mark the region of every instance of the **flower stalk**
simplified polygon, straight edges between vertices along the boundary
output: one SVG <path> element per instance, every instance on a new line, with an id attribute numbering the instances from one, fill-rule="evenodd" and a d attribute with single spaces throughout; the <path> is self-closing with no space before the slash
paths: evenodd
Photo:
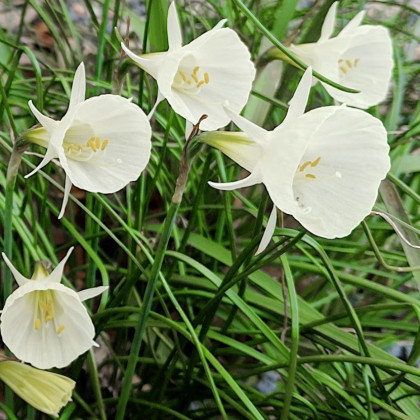
<path id="1" fill-rule="evenodd" d="M 150 312 L 157 283 L 163 261 L 172 232 L 175 221 L 186 186 L 190 167 L 190 160 L 188 154 L 188 147 L 191 141 L 198 133 L 200 124 L 207 116 L 203 115 L 198 122 L 193 128 L 183 148 L 181 157 L 179 174 L 177 180 L 175 190 L 165 220 L 161 236 L 158 245 L 155 258 L 153 262 L 143 299 L 142 311 L 139 316 L 137 325 L 135 331 L 122 387 L 117 408 L 116 420 L 123 420 L 124 418 L 132 384 L 132 378 L 135 372 L 138 358 L 140 351 L 148 317 Z"/>
<path id="2" fill-rule="evenodd" d="M 21 136 L 14 143 L 8 166 L 5 196 L 4 234 L 4 253 L 10 258 L 12 258 L 12 249 L 13 237 L 12 233 L 13 229 L 12 227 L 13 211 L 13 197 L 16 180 L 23 154 L 29 145 Z M 12 289 L 12 277 L 10 269 L 6 269 L 5 272 L 3 296 L 3 304 L 11 293 Z"/>

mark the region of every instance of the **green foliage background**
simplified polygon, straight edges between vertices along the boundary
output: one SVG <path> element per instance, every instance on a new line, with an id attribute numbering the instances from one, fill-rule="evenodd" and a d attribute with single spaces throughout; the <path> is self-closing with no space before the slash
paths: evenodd
<path id="1" fill-rule="evenodd" d="M 61 372 L 78 381 L 72 402 L 61 411 L 60 419 L 185 419 L 210 418 L 249 419 L 420 419 L 420 371 L 416 366 L 420 350 L 419 309 L 420 251 L 404 243 L 388 223 L 378 217 L 369 217 L 347 238 L 331 241 L 307 235 L 290 217 L 284 215 L 284 228 L 277 228 L 274 241 L 262 255 L 253 256 L 271 207 L 263 186 L 223 194 L 207 185 L 207 180 L 233 180 L 243 175 L 240 168 L 216 151 L 203 146 L 196 155 L 166 253 L 156 248 L 175 186 L 183 143 L 184 123 L 164 101 L 152 120 L 153 148 L 151 161 L 139 180 L 117 194 L 103 196 L 74 190 L 64 218 L 57 221 L 64 183 L 64 172 L 52 163 L 27 180 L 22 179 L 40 160 L 31 153 L 24 157 L 14 194 L 12 262 L 24 275 L 31 275 L 35 259 L 57 261 L 70 246 L 77 246 L 67 266 L 66 281 L 78 289 L 109 283 L 110 291 L 90 305 L 101 348 L 84 355 Z M 127 17 L 131 18 L 130 47 L 138 51 L 161 51 L 167 48 L 166 30 L 167 0 L 146 1 L 144 16 L 133 10 L 131 2 L 106 0 L 81 2 L 88 22 L 76 22 L 66 1 L 25 0 L 19 4 L 5 0 L 2 11 L 19 13 L 21 17 L 13 31 L 0 28 L 0 224 L 4 221 L 6 174 L 13 138 L 36 122 L 27 105 L 28 98 L 43 112 L 58 120 L 66 111 L 74 70 L 83 59 L 88 72 L 87 96 L 114 92 L 132 98 L 147 112 L 152 106 L 157 93 L 155 81 L 126 60 L 120 61 L 120 38 L 125 36 Z M 381 188 L 376 209 L 387 212 L 409 242 L 418 246 L 420 165 L 419 48 L 420 25 L 418 1 L 341 1 L 338 10 L 340 28 L 363 7 L 368 10 L 364 23 L 387 25 L 393 37 L 395 65 L 391 92 L 386 102 L 368 111 L 385 123 L 391 148 L 392 170 Z M 225 17 L 247 45 L 260 71 L 244 115 L 270 130 L 280 123 L 302 72 L 281 62 L 271 63 L 279 77 L 268 76 L 261 57 L 271 44 L 256 23 L 261 23 L 280 43 L 316 41 L 331 0 L 312 2 L 257 0 L 206 1 L 177 1 L 186 44 Z M 140 354 L 131 353 L 145 293 L 155 259 L 164 257 Z M 44 416 L 7 392 L 5 403 L 16 418 L 38 419 Z M 35 30 L 25 19 L 35 9 L 53 41 L 49 47 L 43 47 Z M 308 109 L 333 103 L 319 84 L 312 91 Z M 404 345 L 408 350 L 403 360 L 389 353 L 393 347 L 400 354 Z M 260 381 L 271 378 L 273 387 L 264 393 Z M 30 152 L 43 153 L 34 146 Z"/>

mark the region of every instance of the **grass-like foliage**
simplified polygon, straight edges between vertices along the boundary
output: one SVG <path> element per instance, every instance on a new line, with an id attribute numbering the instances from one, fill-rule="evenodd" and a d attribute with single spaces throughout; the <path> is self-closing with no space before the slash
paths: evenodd
<path id="1" fill-rule="evenodd" d="M 290 215 L 279 213 L 273 239 L 262 253 L 255 255 L 273 205 L 263 184 L 232 191 L 220 191 L 210 186 L 208 181 L 229 182 L 243 178 L 249 174 L 217 149 L 193 140 L 185 150 L 185 121 L 163 100 L 150 120 L 152 131 L 151 159 L 138 180 L 112 195 L 92 193 L 73 187 L 63 219 L 58 217 L 64 193 L 65 173 L 56 159 L 29 178 L 23 178 L 38 165 L 46 149 L 36 145 L 26 146 L 20 164 L 10 160 L 13 146 L 36 121 L 27 103 L 30 99 L 41 113 L 59 121 L 67 110 L 75 70 L 83 60 L 86 71 L 86 97 L 113 93 L 130 99 L 148 114 L 157 98 L 157 82 L 122 53 L 121 41 L 137 54 L 166 51 L 169 0 L 86 0 L 82 1 L 3 1 L 0 7 L 0 245 L 21 275 L 31 278 L 36 260 L 50 261 L 55 268 L 71 246 L 75 248 L 65 267 L 63 284 L 78 290 L 101 286 L 110 286 L 102 295 L 84 303 L 92 317 L 99 347 L 90 349 L 65 368 L 53 370 L 76 381 L 71 402 L 61 410 L 59 419 L 420 419 L 420 371 L 417 367 L 420 355 L 420 224 L 420 160 L 419 153 L 420 117 L 419 14 L 417 2 L 343 0 L 338 4 L 335 35 L 361 10 L 367 10 L 362 23 L 387 27 L 392 38 L 394 66 L 389 94 L 383 102 L 366 110 L 386 126 L 392 168 L 381 184 L 373 212 L 345 238 L 327 240 L 309 233 Z M 317 41 L 326 14 L 333 1 L 261 0 L 177 1 L 184 45 L 215 26 L 223 18 L 249 49 L 257 71 L 251 95 L 241 115 L 269 131 L 281 124 L 303 72 L 286 53 L 274 48 Z M 47 418 L 5 386 L 0 407 L 10 419 L 36 419 Z M 335 104 L 320 82 L 312 87 L 306 110 Z M 2 260 L 2 304 L 16 287 L 11 273 Z M 181 165 L 181 178 L 190 167 L 182 199 L 173 200 Z M 19 164 L 15 185 L 7 182 L 7 169 Z M 224 130 L 238 130 L 233 123 Z"/>

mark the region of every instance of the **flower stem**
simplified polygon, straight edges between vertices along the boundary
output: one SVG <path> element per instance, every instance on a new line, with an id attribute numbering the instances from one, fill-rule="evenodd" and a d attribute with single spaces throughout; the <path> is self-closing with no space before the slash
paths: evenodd
<path id="1" fill-rule="evenodd" d="M 150 312 L 157 282 L 163 261 L 172 232 L 174 224 L 186 185 L 189 172 L 189 161 L 187 153 L 187 149 L 191 139 L 197 135 L 201 121 L 208 116 L 203 116 L 194 127 L 183 148 L 180 164 L 180 169 L 171 203 L 166 216 L 161 236 L 158 245 L 155 258 L 151 268 L 150 276 L 147 284 L 143 300 L 142 310 L 139 316 L 128 361 L 117 409 L 115 420 L 123 420 L 125 417 L 125 413 L 132 385 L 132 378 L 135 372 L 139 353 L 141 349 L 142 340 L 145 332 L 147 319 Z"/>
<path id="2" fill-rule="evenodd" d="M 13 239 L 12 234 L 13 202 L 13 196 L 16 179 L 23 153 L 28 146 L 27 142 L 19 138 L 14 144 L 8 166 L 7 175 L 5 195 L 4 233 L 4 252 L 9 259 L 12 260 L 12 249 Z M 10 269 L 6 267 L 4 280 L 3 303 L 11 293 L 12 289 L 12 278 Z"/>

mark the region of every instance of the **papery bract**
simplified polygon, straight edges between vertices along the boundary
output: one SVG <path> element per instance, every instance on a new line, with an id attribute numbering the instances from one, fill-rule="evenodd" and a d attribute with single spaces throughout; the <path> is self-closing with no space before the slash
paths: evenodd
<path id="1" fill-rule="evenodd" d="M 66 174 L 66 181 L 64 198 L 59 218 L 63 216 L 72 183 L 79 188 L 92 192 L 112 193 L 117 191 L 138 178 L 150 159 L 151 147 L 151 129 L 149 121 L 143 111 L 129 100 L 117 95 L 101 95 L 85 100 L 85 71 L 82 62 L 75 73 L 68 112 L 59 122 L 41 114 L 29 100 L 29 106 L 44 129 L 35 128 L 31 139 L 31 129 L 25 134 L 28 140 L 47 148 L 45 156 L 36 169 L 25 177 L 29 177 L 44 166 L 54 158 L 58 158 Z"/>
<path id="2" fill-rule="evenodd" d="M 10 269 L 19 286 L 6 300 L 1 316 L 1 334 L 4 342 L 17 358 L 40 369 L 59 368 L 67 366 L 80 355 L 96 344 L 93 340 L 95 333 L 94 325 L 82 301 L 92 298 L 104 292 L 108 287 L 102 286 L 85 290 L 78 293 L 60 283 L 63 275 L 64 266 L 73 249 L 72 247 L 65 257 L 49 275 L 40 262 L 37 266 L 32 279 L 27 279 L 16 270 L 3 252 L 3 258 Z"/>
<path id="3" fill-rule="evenodd" d="M 360 25 L 364 15 L 364 10 L 356 15 L 336 37 L 331 37 L 334 27 L 337 4 L 337 1 L 331 7 L 325 19 L 322 29 L 320 38 L 317 42 L 298 45 L 291 45 L 290 50 L 305 63 L 324 76 L 342 85 L 359 91 L 359 93 L 348 93 L 321 82 L 330 95 L 341 103 L 363 109 L 376 105 L 384 100 L 389 89 L 393 66 L 392 49 L 392 42 L 388 31 L 385 27 L 374 25 Z"/>
<path id="4" fill-rule="evenodd" d="M 236 133 L 223 139 L 223 132 L 209 133 L 201 137 L 205 142 L 218 148 L 250 172 L 248 177 L 239 181 L 221 184 L 210 182 L 213 187 L 224 190 L 229 190 L 263 183 L 275 205 L 258 251 L 265 249 L 274 231 L 276 220 L 276 207 L 285 212 L 294 216 L 306 229 L 315 234 L 327 238 L 343 237 L 349 234 L 370 212 L 376 200 L 379 184 L 390 168 L 390 160 L 388 155 L 387 134 L 381 122 L 364 111 L 343 106 L 323 107 L 304 113 L 311 83 L 311 69 L 307 69 L 292 100 L 286 117 L 282 124 L 272 131 L 266 131 L 240 116 L 230 113 L 231 118 L 247 137 L 242 134 L 235 138 Z"/>
<path id="5" fill-rule="evenodd" d="M 131 51 L 122 43 L 122 48 L 133 61 L 157 80 L 159 93 L 152 114 L 158 103 L 166 98 L 174 110 L 192 124 L 196 124 L 204 113 L 209 117 L 200 124 L 200 130 L 214 130 L 226 125 L 230 120 L 222 107 L 227 99 L 232 110 L 240 112 L 246 103 L 250 93 L 255 74 L 255 68 L 250 59 L 250 54 L 246 46 L 232 29 L 222 27 L 226 20 L 223 20 L 212 29 L 186 45 L 182 47 L 182 35 L 174 1 L 169 8 L 167 28 L 169 48 L 166 52 L 146 54 L 138 56 Z"/>
<path id="6" fill-rule="evenodd" d="M 7 360 L 2 360 L 0 363 L 0 380 L 7 384 L 19 397 L 38 410 L 57 418 L 59 412 L 71 399 L 72 392 L 75 386 L 75 382 L 71 379 L 61 375 L 51 372 L 40 370 L 17 361 Z"/>

